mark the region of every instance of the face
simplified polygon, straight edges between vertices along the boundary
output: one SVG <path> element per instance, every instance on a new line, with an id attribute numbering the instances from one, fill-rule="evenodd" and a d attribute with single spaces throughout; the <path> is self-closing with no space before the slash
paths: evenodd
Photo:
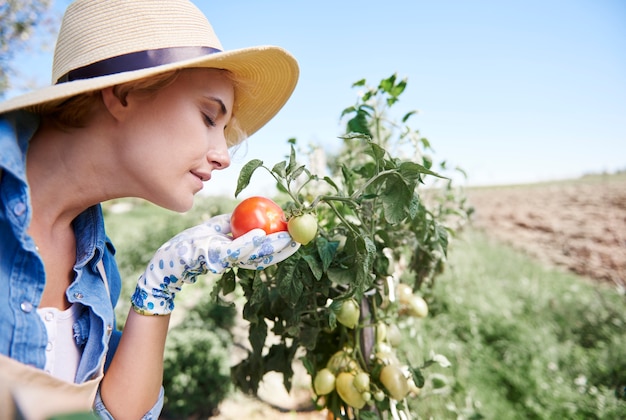
<path id="1" fill-rule="evenodd" d="M 127 194 L 141 197 L 168 209 L 181 212 L 189 210 L 193 203 L 193 196 L 203 188 L 203 182 L 208 181 L 213 171 L 224 169 L 230 165 L 229 151 L 224 132 L 232 114 L 234 99 L 234 87 L 223 71 L 212 69 L 188 69 L 182 71 L 174 82 L 150 96 L 133 91 L 127 97 L 124 117 L 118 125 L 122 134 L 118 139 L 121 151 L 119 160 L 128 186 L 136 189 Z"/>

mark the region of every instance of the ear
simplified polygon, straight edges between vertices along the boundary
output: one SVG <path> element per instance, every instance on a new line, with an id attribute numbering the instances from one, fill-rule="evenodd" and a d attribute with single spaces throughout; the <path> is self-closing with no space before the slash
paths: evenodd
<path id="1" fill-rule="evenodd" d="M 125 100 L 119 98 L 114 92 L 114 87 L 108 87 L 101 90 L 101 95 L 104 106 L 112 117 L 117 120 L 123 119 L 128 110 L 127 104 Z"/>

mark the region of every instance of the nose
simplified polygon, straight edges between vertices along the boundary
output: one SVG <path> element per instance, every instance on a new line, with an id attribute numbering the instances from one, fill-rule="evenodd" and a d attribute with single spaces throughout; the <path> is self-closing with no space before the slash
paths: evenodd
<path id="1" fill-rule="evenodd" d="M 207 157 L 208 163 L 212 165 L 214 169 L 219 170 L 225 169 L 230 166 L 231 161 L 229 152 L 225 138 L 224 141 L 220 142 L 219 146 L 214 147 L 210 149 L 207 153 Z"/>

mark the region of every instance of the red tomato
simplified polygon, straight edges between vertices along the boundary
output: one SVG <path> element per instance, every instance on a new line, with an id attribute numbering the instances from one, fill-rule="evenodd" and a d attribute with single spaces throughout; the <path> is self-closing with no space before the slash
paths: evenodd
<path id="1" fill-rule="evenodd" d="M 283 231 L 287 231 L 287 222 L 282 208 L 276 203 L 270 199 L 264 197 L 256 196 L 242 200 L 235 208 L 231 216 L 231 229 L 233 238 L 239 237 L 253 229 L 258 228 L 262 229 L 268 234 Z"/>

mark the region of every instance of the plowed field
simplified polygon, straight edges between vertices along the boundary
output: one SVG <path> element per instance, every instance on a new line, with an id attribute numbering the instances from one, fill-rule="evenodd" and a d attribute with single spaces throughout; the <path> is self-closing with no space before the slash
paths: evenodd
<path id="1" fill-rule="evenodd" d="M 533 256 L 546 263 L 558 266 L 594 280 L 614 283 L 622 288 L 626 281 L 626 174 L 612 175 L 598 175 L 583 177 L 577 180 L 502 187 L 471 188 L 468 193 L 470 203 L 475 207 L 474 226 L 483 230 L 488 234 L 509 244 Z"/>

